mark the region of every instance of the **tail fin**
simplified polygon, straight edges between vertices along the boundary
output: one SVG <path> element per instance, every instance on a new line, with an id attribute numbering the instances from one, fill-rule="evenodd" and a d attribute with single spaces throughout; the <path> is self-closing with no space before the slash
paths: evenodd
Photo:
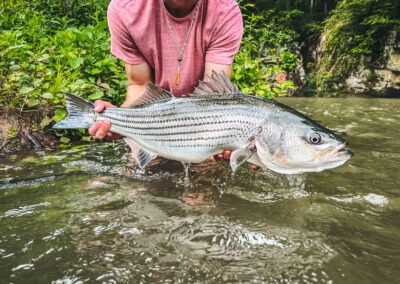
<path id="1" fill-rule="evenodd" d="M 94 106 L 92 103 L 85 100 L 73 94 L 69 93 L 65 93 L 68 116 L 52 127 L 58 129 L 76 129 L 89 128 L 93 125 L 95 121 L 95 117 Z"/>

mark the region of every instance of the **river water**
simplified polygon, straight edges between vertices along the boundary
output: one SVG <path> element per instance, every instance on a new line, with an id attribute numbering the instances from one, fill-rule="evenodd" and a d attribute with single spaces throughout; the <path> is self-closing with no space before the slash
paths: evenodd
<path id="1" fill-rule="evenodd" d="M 255 172 L 243 167 L 233 176 L 226 162 L 194 167 L 191 171 L 190 184 L 184 183 L 184 171 L 179 163 L 165 162 L 150 168 L 144 173 L 139 172 L 131 165 L 126 148 L 122 143 L 99 143 L 75 147 L 54 152 L 40 151 L 8 156 L 0 156 L 0 283 L 229 283 L 240 282 L 263 283 L 400 283 L 400 100 L 348 98 L 342 99 L 286 98 L 281 101 L 303 112 L 344 136 L 356 155 L 343 166 L 332 170 L 305 175 L 287 176 L 262 171 Z"/>

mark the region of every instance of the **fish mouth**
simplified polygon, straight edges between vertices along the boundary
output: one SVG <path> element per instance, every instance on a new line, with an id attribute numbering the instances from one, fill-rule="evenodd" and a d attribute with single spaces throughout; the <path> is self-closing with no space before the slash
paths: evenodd
<path id="1" fill-rule="evenodd" d="M 345 143 L 341 143 L 339 144 L 331 147 L 322 152 L 319 156 L 319 160 L 318 161 L 323 164 L 327 164 L 334 163 L 342 161 L 346 161 L 351 158 L 354 154 L 352 150 L 351 150 L 346 147 L 348 145 Z"/>
<path id="2" fill-rule="evenodd" d="M 346 148 L 347 144 L 345 143 L 343 143 L 339 145 L 333 150 L 333 152 L 336 156 L 337 157 L 346 157 L 350 158 L 350 157 L 354 156 L 354 152 L 348 148 Z"/>

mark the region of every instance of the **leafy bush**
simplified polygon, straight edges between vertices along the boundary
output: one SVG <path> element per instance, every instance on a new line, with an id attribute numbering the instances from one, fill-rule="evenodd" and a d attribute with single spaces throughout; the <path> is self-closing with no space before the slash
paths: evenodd
<path id="1" fill-rule="evenodd" d="M 254 10 L 254 5 L 250 4 L 241 5 L 244 24 L 244 34 L 241 46 L 240 51 L 236 56 L 233 66 L 233 79 L 241 88 L 244 93 L 257 95 L 270 98 L 279 95 L 285 95 L 291 90 L 295 90 L 294 84 L 289 80 L 278 81 L 277 78 L 280 74 L 288 74 L 296 68 L 299 59 L 296 53 L 299 49 L 297 42 L 299 35 L 291 26 L 303 13 L 295 9 L 289 12 L 272 10 L 265 10 L 260 13 Z"/>
<path id="2" fill-rule="evenodd" d="M 90 19 L 90 25 L 74 26 L 68 18 L 54 18 L 36 9 L 35 1 L 30 5 L 23 1 L 13 1 L 14 8 L 18 8 L 18 13 L 10 11 L 10 6 L 0 6 L 0 24 L 2 28 L 0 35 L 0 100 L 0 105 L 8 109 L 17 109 L 21 111 L 28 109 L 33 109 L 41 112 L 45 115 L 40 126 L 44 127 L 53 122 L 57 122 L 65 116 L 62 91 L 68 91 L 80 93 L 89 100 L 104 99 L 112 100 L 115 104 L 122 103 L 126 89 L 126 83 L 125 72 L 116 58 L 109 53 L 110 43 L 109 34 L 106 21 L 95 17 Z M 54 115 L 48 117 L 53 111 Z"/>

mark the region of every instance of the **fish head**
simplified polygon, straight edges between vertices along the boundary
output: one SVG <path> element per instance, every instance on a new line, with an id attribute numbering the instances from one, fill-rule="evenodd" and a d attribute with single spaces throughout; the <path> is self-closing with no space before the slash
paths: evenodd
<path id="1" fill-rule="evenodd" d="M 337 167 L 343 164 L 352 157 L 353 152 L 346 148 L 347 142 L 338 135 L 302 114 L 293 110 L 290 112 L 281 112 L 269 118 L 261 128 L 259 137 L 256 141 L 257 152 L 261 162 L 268 168 L 279 173 L 288 174 L 297 174 L 307 172 L 319 172 L 323 170 Z"/>

